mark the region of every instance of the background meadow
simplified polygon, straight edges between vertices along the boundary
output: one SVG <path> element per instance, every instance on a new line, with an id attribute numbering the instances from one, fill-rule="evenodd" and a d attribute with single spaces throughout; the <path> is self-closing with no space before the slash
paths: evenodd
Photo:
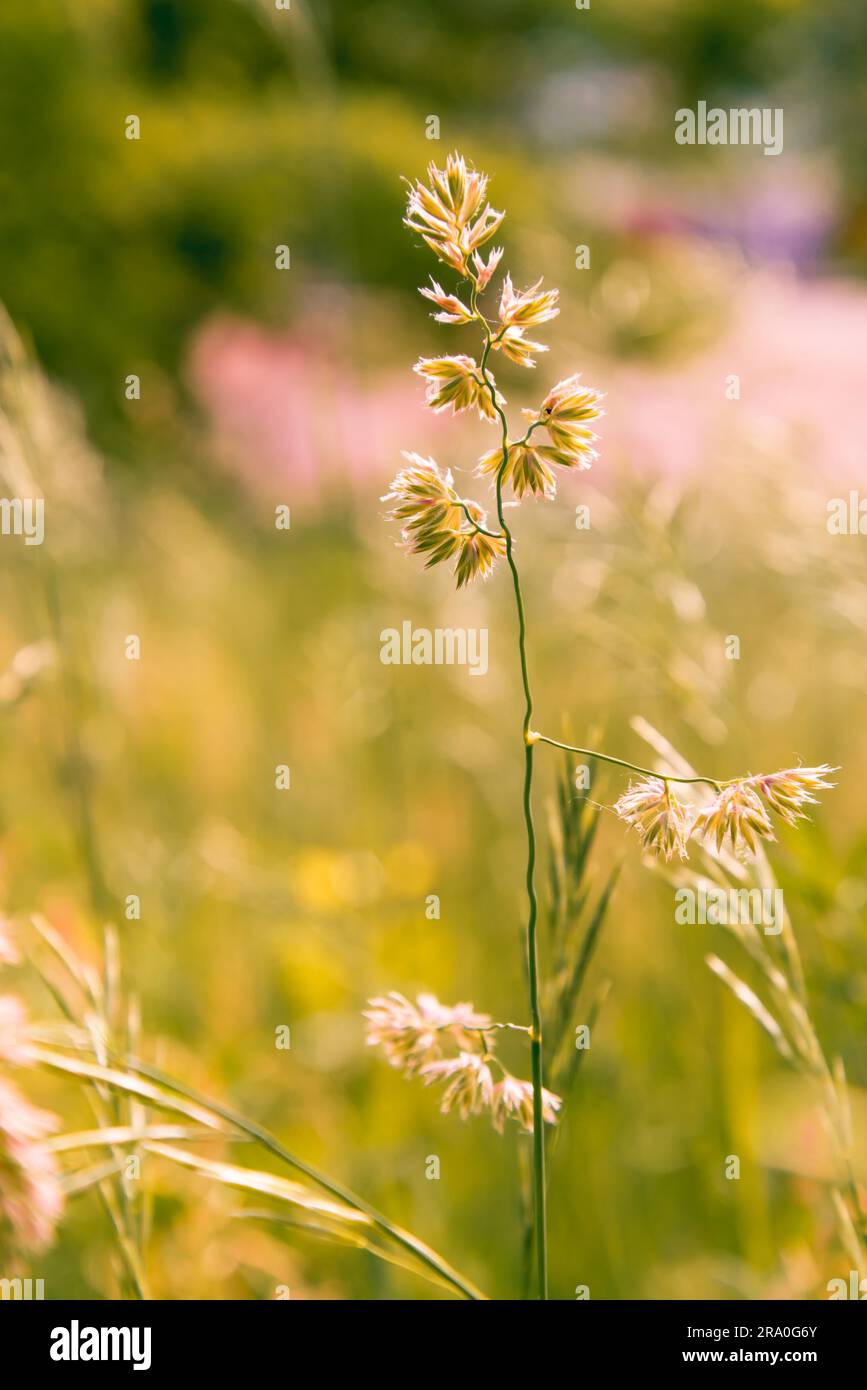
<path id="1" fill-rule="evenodd" d="M 435 1093 L 405 1082 L 365 1045 L 361 1011 L 369 994 L 424 989 L 523 1021 L 519 712 L 512 601 L 504 574 L 462 593 L 399 552 L 381 500 L 405 447 L 433 454 L 465 483 L 491 431 L 426 415 L 411 362 L 436 350 L 473 350 L 430 320 L 417 291 L 432 263 L 401 225 L 404 176 L 457 147 L 490 175 L 512 277 L 559 285 L 562 309 L 536 376 L 502 373 L 510 405 L 529 404 L 574 369 L 608 393 L 597 465 L 513 518 L 529 613 L 538 725 L 643 763 L 651 754 L 632 721 L 641 716 L 711 776 L 827 762 L 843 768 L 812 824 L 782 835 L 771 853 L 803 953 L 813 1012 L 827 1052 L 842 1055 L 854 1094 L 857 1174 L 867 1180 L 867 739 L 867 566 L 864 537 L 829 535 L 826 505 L 863 479 L 867 326 L 865 132 L 855 104 L 866 17 L 854 0 L 817 5 L 790 0 L 615 0 L 582 13 L 566 3 L 315 4 L 185 0 L 6 0 L 0 15 L 0 235 L 2 490 L 12 496 L 24 470 L 46 497 L 45 546 L 0 537 L 0 907 L 16 920 L 38 911 L 94 962 L 104 918 L 118 920 L 128 984 L 141 998 L 147 1055 L 203 1091 L 231 1102 L 432 1244 L 492 1296 L 513 1297 L 522 1286 L 521 1188 L 530 1141 L 438 1113 Z M 675 924 L 672 891 L 605 810 L 589 864 L 593 895 L 623 862 L 587 981 L 589 999 L 604 999 L 551 1152 L 552 1295 L 589 1285 L 592 1298 L 823 1298 L 829 1278 L 849 1275 L 826 1191 L 830 1170 L 815 1098 L 703 963 L 711 950 L 754 979 L 721 929 Z M 156 1296 L 171 1298 L 339 1298 L 437 1297 L 431 1286 L 364 1255 L 236 1218 L 238 1196 L 149 1160 L 143 1177 L 154 1203 L 147 1264 Z M 81 1195 L 39 1268 L 49 1297 L 99 1298 L 118 1288 L 113 1237 L 93 1193 Z M 674 110 L 698 102 L 784 107 L 785 153 L 675 146 Z M 489 628 L 489 671 L 381 665 L 380 632 L 410 619 L 416 626 Z M 70 1088 L 41 1080 L 31 1093 L 73 1122 L 85 1112 Z M 539 758 L 538 819 L 543 825 L 562 764 Z M 592 796 L 610 804 L 623 783 L 600 772 Z M 21 972 L 34 1012 L 50 1014 L 50 1000 Z M 127 894 L 141 896 L 141 921 L 122 919 Z M 522 1075 L 529 1071 L 516 1040 L 501 1045 Z M 291 792 L 273 788 L 279 763 L 292 766 Z M 128 374 L 142 377 L 141 401 L 123 397 Z M 141 140 L 123 138 L 128 114 L 141 116 Z M 274 529 L 279 504 L 292 507 L 291 531 Z M 741 1180 L 724 1179 L 728 1154 L 741 1156 Z M 591 529 L 575 529 L 577 504 L 591 505 Z M 129 633 L 141 636 L 141 661 L 124 657 Z M 277 1026 L 291 1027 L 291 1050 L 274 1048 Z M 280 244 L 291 248 L 291 270 L 274 269 Z M 440 142 L 425 139 L 429 114 L 440 117 Z M 440 920 L 425 917 L 427 895 L 440 896 Z"/>

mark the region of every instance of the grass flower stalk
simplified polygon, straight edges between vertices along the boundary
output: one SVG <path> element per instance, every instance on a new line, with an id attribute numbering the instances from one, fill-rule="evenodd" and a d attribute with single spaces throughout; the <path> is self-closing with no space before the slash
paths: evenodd
<path id="1" fill-rule="evenodd" d="M 526 643 L 527 630 L 525 610 L 519 572 L 514 557 L 514 541 L 504 513 L 503 482 L 509 463 L 508 422 L 497 397 L 497 390 L 486 368 L 493 341 L 487 323 L 483 319 L 486 339 L 480 365 L 480 370 L 501 425 L 502 462 L 496 476 L 496 511 L 506 545 L 506 559 L 512 578 L 518 626 L 518 646 L 524 701 L 522 736 L 524 764 L 522 803 L 527 845 L 525 882 L 528 908 L 526 931 L 527 974 L 529 999 L 531 1067 L 533 1095 L 533 1208 L 538 1297 L 543 1301 L 548 1299 L 546 1156 L 543 1112 L 543 1044 L 538 945 L 538 901 L 535 884 L 536 840 L 532 801 L 534 762 L 534 747 L 530 735 L 533 710 L 533 700 L 529 677 Z M 471 306 L 477 317 L 477 283 L 472 283 Z"/>
<path id="2" fill-rule="evenodd" d="M 405 454 L 410 466 L 397 476 L 388 495 L 407 550 L 425 555 L 427 568 L 454 557 L 457 587 L 491 575 L 502 557 L 510 570 L 517 621 L 517 641 L 523 700 L 521 739 L 523 767 L 522 812 L 526 843 L 525 885 L 527 908 L 525 937 L 530 1025 L 517 1025 L 529 1034 L 532 1101 L 512 1077 L 495 1106 L 488 1045 L 413 1064 L 418 1036 L 382 1037 L 377 1019 L 372 1020 L 368 1041 L 382 1042 L 392 1062 L 410 1075 L 449 1080 L 443 1109 L 456 1108 L 462 1117 L 490 1111 L 500 1131 L 507 1116 L 532 1111 L 533 1155 L 533 1231 L 538 1298 L 548 1298 L 546 1155 L 545 1124 L 555 1123 L 561 1099 L 546 1091 L 536 878 L 537 840 L 533 811 L 535 745 L 544 743 L 639 775 L 613 805 L 614 813 L 638 834 L 644 848 L 664 861 L 687 860 L 690 842 L 710 839 L 741 856 L 756 856 L 762 840 L 774 839 L 773 814 L 789 825 L 802 818 L 816 791 L 830 787 L 828 765 L 726 779 L 655 771 L 602 751 L 561 742 L 532 729 L 534 706 L 527 655 L 527 618 L 512 530 L 506 519 L 504 491 L 508 486 L 516 502 L 527 496 L 552 500 L 556 495 L 558 469 L 584 471 L 596 460 L 594 424 L 601 416 L 601 393 L 574 374 L 554 384 L 537 409 L 523 410 L 527 425 L 521 437 L 510 438 L 505 399 L 490 368 L 495 352 L 530 370 L 546 345 L 527 338 L 525 332 L 557 316 L 558 291 L 541 289 L 541 279 L 524 291 L 516 290 L 510 274 L 503 277 L 496 319 L 483 312 L 480 301 L 503 257 L 499 247 L 482 257 L 481 249 L 500 229 L 504 216 L 486 201 L 488 179 L 454 152 L 441 170 L 431 163 L 426 180 L 410 184 L 405 223 L 461 281 L 454 292 L 434 280 L 419 292 L 438 309 L 432 316 L 443 325 L 478 328 L 482 336 L 480 359 L 464 354 L 420 359 L 413 370 L 427 381 L 426 405 L 435 412 L 473 410 L 483 421 L 499 425 L 500 442 L 479 459 L 477 474 L 493 482 L 498 531 L 490 530 L 480 504 L 457 494 L 450 471 L 443 474 L 434 460 Z M 715 797 L 700 808 L 680 799 L 677 785 L 707 785 Z"/>

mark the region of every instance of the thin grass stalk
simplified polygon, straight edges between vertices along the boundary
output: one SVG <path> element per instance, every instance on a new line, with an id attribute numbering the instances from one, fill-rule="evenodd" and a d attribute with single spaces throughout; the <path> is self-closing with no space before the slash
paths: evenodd
<path id="1" fill-rule="evenodd" d="M 58 653 L 64 709 L 64 736 L 67 770 L 71 784 L 78 831 L 78 846 L 93 910 L 101 918 L 108 914 L 110 903 L 96 831 L 87 766 L 80 736 L 78 710 L 78 683 L 66 637 L 58 574 L 52 565 L 45 574 L 44 591 L 50 631 Z M 134 1219 L 130 1197 L 123 1173 L 119 1170 L 115 1177 L 99 1183 L 98 1188 L 106 1210 L 117 1232 L 120 1246 L 136 1296 L 142 1300 L 148 1297 L 140 1242 L 140 1228 Z M 98 1087 L 92 1097 L 95 1114 L 100 1125 L 108 1124 L 108 1117 L 98 1109 Z M 91 1001 L 99 1008 L 93 989 L 88 987 Z M 106 1195 L 113 1182 L 112 1200 Z M 108 1017 L 103 1016 L 104 1026 L 109 1027 Z M 106 966 L 109 971 L 109 955 L 106 951 Z M 110 976 L 106 975 L 106 988 L 110 983 Z"/>
<path id="2" fill-rule="evenodd" d="M 498 401 L 496 388 L 486 367 L 493 340 L 487 323 L 479 314 L 484 327 L 485 345 L 480 362 L 480 371 L 501 426 L 503 459 L 496 476 L 496 505 L 499 524 L 506 541 L 506 558 L 512 577 L 518 624 L 518 645 L 524 700 L 522 739 L 524 751 L 524 770 L 522 804 L 527 844 L 525 885 L 528 906 L 526 944 L 530 1020 L 531 1072 L 533 1091 L 533 1199 L 538 1298 L 543 1301 L 548 1299 L 546 1180 L 546 1145 L 543 1112 L 543 1043 L 537 932 L 538 903 L 535 885 L 536 839 L 532 805 L 533 765 L 534 746 L 530 736 L 533 708 L 526 649 L 526 618 L 519 573 L 513 554 L 513 537 L 505 518 L 502 493 L 503 479 L 508 463 L 508 421 Z M 477 315 L 477 285 L 473 282 L 471 293 L 471 310 Z"/>

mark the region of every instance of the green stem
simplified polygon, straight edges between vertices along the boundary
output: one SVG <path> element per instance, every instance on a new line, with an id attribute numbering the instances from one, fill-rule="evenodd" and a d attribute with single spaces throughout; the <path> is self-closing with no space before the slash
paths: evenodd
<path id="1" fill-rule="evenodd" d="M 492 1022 L 485 1026 L 473 1026 L 462 1024 L 461 1026 L 464 1032 L 485 1034 L 499 1030 L 511 1030 L 529 1034 L 533 1031 L 528 1026 L 511 1022 Z M 448 1027 L 451 1025 L 446 1024 L 441 1027 Z"/>
<path id="2" fill-rule="evenodd" d="M 463 511 L 475 531 L 480 533 L 493 539 L 503 539 L 502 533 L 489 531 L 478 523 L 473 517 L 466 503 L 462 501 L 460 504 Z"/>
<path id="3" fill-rule="evenodd" d="M 534 742 L 538 742 L 603 761 L 667 783 L 672 782 L 685 784 L 702 783 L 712 786 L 719 792 L 725 783 L 711 778 L 700 776 L 685 777 L 662 773 L 636 765 L 625 760 L 590 749 L 567 744 L 532 731 L 529 735 Z"/>
<path id="4" fill-rule="evenodd" d="M 503 459 L 496 476 L 496 501 L 498 520 L 506 542 L 506 558 L 512 576 L 519 631 L 519 654 L 525 705 L 522 732 L 524 752 L 523 810 L 527 839 L 526 888 L 528 911 L 526 931 L 533 1099 L 533 1197 L 538 1296 L 543 1301 L 548 1298 L 545 1145 L 542 1095 L 543 1086 L 542 1023 L 540 996 L 537 931 L 538 905 L 535 886 L 536 841 L 532 810 L 533 744 L 529 737 L 533 708 L 526 652 L 526 619 L 519 574 L 513 555 L 513 538 L 505 519 L 502 494 L 503 477 L 508 463 L 508 422 L 498 400 L 495 384 L 487 370 L 487 362 L 492 346 L 491 330 L 476 308 L 477 286 L 473 280 L 471 307 L 482 321 L 485 334 L 485 345 L 480 364 L 480 371 L 501 425 Z"/>

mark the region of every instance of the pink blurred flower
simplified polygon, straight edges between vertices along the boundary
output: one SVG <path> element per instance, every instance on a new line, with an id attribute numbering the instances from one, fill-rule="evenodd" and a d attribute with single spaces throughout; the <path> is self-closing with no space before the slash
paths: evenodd
<path id="1" fill-rule="evenodd" d="M 12 936 L 11 924 L 4 918 L 0 916 L 0 966 L 7 965 L 15 965 L 19 963 L 20 957 Z"/>
<path id="2" fill-rule="evenodd" d="M 766 270 L 746 274 L 733 299 L 729 324 L 714 344 L 686 359 L 659 366 L 613 364 L 607 377 L 610 406 L 605 449 L 616 450 L 655 470 L 689 472 L 718 463 L 722 441 L 725 457 L 739 441 L 762 444 L 807 461 L 814 474 L 843 482 L 863 474 L 863 440 L 867 431 L 867 399 L 861 383 L 867 334 L 867 289 L 846 281 L 804 281 L 791 272 Z M 739 399 L 728 399 L 725 386 L 732 375 L 739 379 Z"/>
<path id="3" fill-rule="evenodd" d="M 808 280 L 783 267 L 726 272 L 727 323 L 711 345 L 663 362 L 582 361 L 580 365 L 604 378 L 610 406 L 604 444 L 606 460 L 627 457 L 643 470 L 684 474 L 725 464 L 735 449 L 761 447 L 784 458 L 803 459 L 815 474 L 841 485 L 860 477 L 867 424 L 867 397 L 861 388 L 861 362 L 867 337 L 867 289 L 854 282 L 826 279 Z M 335 311 L 333 305 L 302 317 L 295 328 L 279 332 L 227 317 L 205 322 L 194 339 L 188 368 L 192 387 L 210 420 L 219 454 L 256 494 L 270 501 L 313 504 L 325 494 L 358 488 L 379 490 L 409 439 L 416 450 L 437 455 L 443 422 L 422 408 L 423 394 L 409 372 L 389 368 L 387 354 L 360 346 L 341 322 L 359 319 L 357 314 Z M 444 445 L 448 463 L 470 467 L 475 456 L 470 426 Z M 739 377 L 739 399 L 727 399 L 726 388 L 731 376 Z"/>
<path id="4" fill-rule="evenodd" d="M 0 1000 L 0 1062 L 16 1065 L 25 1065 L 27 1061 L 27 1013 L 21 1000 L 15 995 L 1 995 Z"/>
<path id="5" fill-rule="evenodd" d="M 195 394 L 209 416 L 221 458 L 258 493 L 278 501 L 313 501 L 325 490 L 370 483 L 379 490 L 409 437 L 426 449 L 441 431 L 425 420 L 417 381 L 408 372 L 365 362 L 357 347 L 342 343 L 331 322 L 313 315 L 294 329 L 279 332 L 223 316 L 203 324 L 192 345 L 188 373 Z"/>
<path id="6" fill-rule="evenodd" d="M 57 1119 L 48 1112 L 38 1110 L 10 1083 L 0 1078 L 0 1255 L 6 1251 L 39 1250 L 50 1244 L 63 1204 L 56 1163 L 52 1153 L 43 1147 L 41 1141 L 58 1127 Z"/>

